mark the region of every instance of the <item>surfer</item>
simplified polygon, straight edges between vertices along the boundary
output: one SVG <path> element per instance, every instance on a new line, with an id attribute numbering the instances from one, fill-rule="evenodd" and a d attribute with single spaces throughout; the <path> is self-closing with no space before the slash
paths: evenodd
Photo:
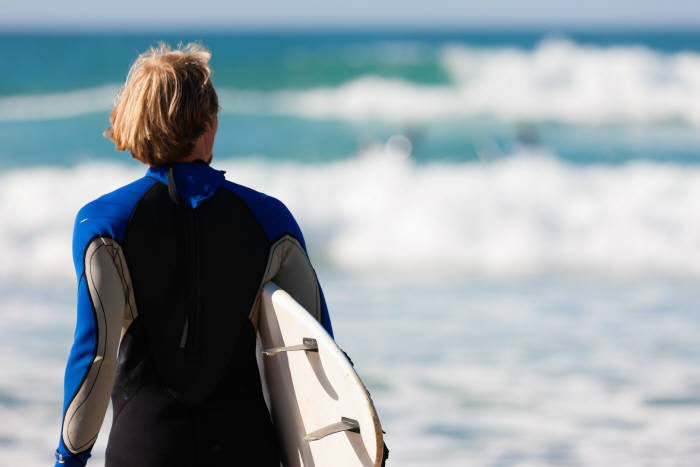
<path id="1" fill-rule="evenodd" d="M 263 395 L 255 354 L 256 339 L 255 328 L 262 284 L 272 280 L 288 292 L 332 334 L 328 311 L 299 228 L 288 209 L 279 200 L 227 180 L 222 172 L 211 167 L 212 149 L 218 126 L 218 97 L 211 81 L 210 52 L 194 43 L 173 50 L 163 43 L 140 55 L 131 68 L 110 117 L 111 126 L 105 133 L 120 150 L 129 150 L 134 158 L 149 166 L 145 176 L 87 204 L 77 214 L 73 240 L 73 253 L 78 285 L 76 333 L 66 368 L 61 436 L 56 454 L 57 466 L 84 466 L 101 427 L 111 393 L 114 416 L 106 451 L 105 466 L 279 466 L 279 451 Z"/>

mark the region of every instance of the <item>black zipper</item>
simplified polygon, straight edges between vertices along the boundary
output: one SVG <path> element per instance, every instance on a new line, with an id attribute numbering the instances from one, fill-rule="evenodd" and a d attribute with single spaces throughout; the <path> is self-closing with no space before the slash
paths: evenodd
<path id="1" fill-rule="evenodd" d="M 192 209 L 191 213 L 191 226 L 192 266 L 192 273 L 193 303 L 191 307 L 192 316 L 188 344 L 185 351 L 195 352 L 198 350 L 199 338 L 198 340 L 201 314 L 201 300 L 200 277 L 200 264 L 199 237 L 197 217 L 196 209 Z"/>
<path id="2" fill-rule="evenodd" d="M 191 274 L 189 283 L 187 287 L 186 310 L 179 346 L 185 353 L 186 357 L 195 357 L 199 344 L 199 332 L 201 312 L 200 264 L 198 221 L 197 211 L 182 200 L 177 191 L 172 165 L 168 171 L 168 186 L 169 196 L 179 209 L 183 232 L 184 246 L 187 251 L 185 253 L 189 258 L 188 268 Z"/>
<path id="3" fill-rule="evenodd" d="M 197 217 L 196 210 L 186 206 L 183 210 L 184 218 L 188 235 L 186 241 L 190 261 L 189 263 L 190 281 L 188 289 L 188 294 L 186 302 L 187 309 L 180 342 L 180 346 L 189 357 L 194 356 L 198 349 L 198 337 L 201 312 L 200 264 L 199 237 Z"/>

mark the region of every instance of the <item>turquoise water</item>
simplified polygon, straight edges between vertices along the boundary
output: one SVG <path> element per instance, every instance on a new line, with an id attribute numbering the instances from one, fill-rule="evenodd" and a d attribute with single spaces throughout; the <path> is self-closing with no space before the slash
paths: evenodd
<path id="1" fill-rule="evenodd" d="M 199 40 L 213 51 L 214 82 L 222 104 L 213 163 L 234 180 L 281 198 L 298 218 L 329 304 L 338 342 L 350 353 L 373 395 L 385 427 L 394 465 L 573 466 L 692 466 L 700 463 L 700 373 L 698 293 L 700 270 L 700 106 L 700 33 L 679 31 L 610 33 L 565 31 L 558 33 L 523 32 L 425 33 L 393 32 L 196 34 L 0 35 L 0 349 L 0 457 L 16 465 L 47 465 L 58 437 L 62 373 L 74 329 L 74 280 L 69 249 L 74 215 L 85 202 L 141 176 L 145 168 L 102 137 L 114 97 L 135 55 L 160 39 L 171 43 Z M 90 465 L 102 465 L 108 415 Z"/>
<path id="2" fill-rule="evenodd" d="M 374 33 L 370 32 L 330 33 L 297 32 L 283 33 L 173 33 L 141 35 L 108 33 L 94 35 L 2 34 L 2 68 L 13 72 L 4 75 L 0 88 L 1 95 L 65 91 L 121 81 L 125 77 L 127 64 L 140 52 L 161 40 L 173 45 L 193 41 L 202 43 L 215 52 L 211 63 L 216 72 L 216 85 L 221 86 L 265 90 L 337 85 L 366 74 L 402 78 L 424 84 L 441 84 L 449 82 L 449 76 L 439 67 L 438 50 L 446 44 L 464 44 L 481 48 L 515 47 L 524 50 L 534 50 L 543 39 L 554 37 L 568 38 L 580 45 L 646 47 L 664 53 L 673 53 L 700 50 L 700 34 L 696 31 L 667 31 L 642 32 L 498 32 L 450 33 L 434 32 Z"/>
<path id="3" fill-rule="evenodd" d="M 107 127 L 111 101 L 136 54 L 161 40 L 174 44 L 195 39 L 213 50 L 214 81 L 222 97 L 222 126 L 215 150 L 221 156 L 263 155 L 270 158 L 316 162 L 351 157 L 374 140 L 384 141 L 394 133 L 407 133 L 414 142 L 413 156 L 420 161 L 442 160 L 469 161 L 511 154 L 524 141 L 540 143 L 561 158 L 578 163 L 617 163 L 638 159 L 695 163 L 700 141 L 696 130 L 697 114 L 688 101 L 669 94 L 696 90 L 700 80 L 682 63 L 675 68 L 668 62 L 695 60 L 700 52 L 700 35 L 694 32 L 678 32 L 601 34 L 485 33 L 468 34 L 410 33 L 380 34 L 230 34 L 46 36 L 0 35 L 0 66 L 5 71 L 0 82 L 0 162 L 4 168 L 40 164 L 63 165 L 94 159 L 124 160 L 100 134 Z M 573 103 L 619 95 L 616 80 L 629 80 L 632 90 L 617 105 L 568 113 L 558 93 L 567 91 Z M 523 96 L 510 81 L 532 80 L 540 96 L 530 104 L 518 102 Z M 470 110 L 469 91 L 495 93 L 495 99 Z M 327 108 L 314 109 L 313 92 L 328 92 Z M 591 96 L 589 89 L 600 84 L 599 96 Z M 492 74 L 504 82 L 492 82 Z M 597 76 L 609 78 L 597 84 Z M 479 66 L 488 70 L 479 76 Z"/>

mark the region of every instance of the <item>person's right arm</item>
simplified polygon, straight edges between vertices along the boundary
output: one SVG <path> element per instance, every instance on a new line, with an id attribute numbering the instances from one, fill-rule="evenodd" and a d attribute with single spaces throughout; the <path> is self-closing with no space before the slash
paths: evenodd
<path id="1" fill-rule="evenodd" d="M 125 262 L 119 244 L 112 238 L 100 236 L 85 240 L 85 230 L 91 226 L 81 224 L 80 214 L 74 232 L 74 258 L 78 277 L 77 320 L 73 343 L 65 372 L 63 410 L 60 439 L 56 454 L 56 467 L 77 467 L 85 465 L 96 440 L 106 412 L 115 377 L 118 350 L 127 302 L 123 279 Z"/>

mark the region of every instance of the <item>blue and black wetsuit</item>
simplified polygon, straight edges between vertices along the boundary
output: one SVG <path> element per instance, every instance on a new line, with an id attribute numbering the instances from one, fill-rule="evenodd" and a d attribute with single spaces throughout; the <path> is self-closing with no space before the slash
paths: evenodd
<path id="1" fill-rule="evenodd" d="M 77 215 L 72 249 L 78 281 L 77 327 L 66 371 L 61 437 L 56 455 L 58 466 L 84 465 L 96 440 L 111 394 L 114 419 L 106 450 L 106 466 L 231 466 L 238 465 L 279 466 L 279 457 L 271 422 L 263 397 L 255 353 L 256 342 L 255 325 L 258 313 L 261 286 L 271 279 L 285 289 L 333 334 L 323 295 L 307 255 L 300 229 L 287 208 L 279 200 L 226 180 L 222 173 L 202 163 L 185 163 L 148 170 L 146 176 L 84 206 Z"/>

